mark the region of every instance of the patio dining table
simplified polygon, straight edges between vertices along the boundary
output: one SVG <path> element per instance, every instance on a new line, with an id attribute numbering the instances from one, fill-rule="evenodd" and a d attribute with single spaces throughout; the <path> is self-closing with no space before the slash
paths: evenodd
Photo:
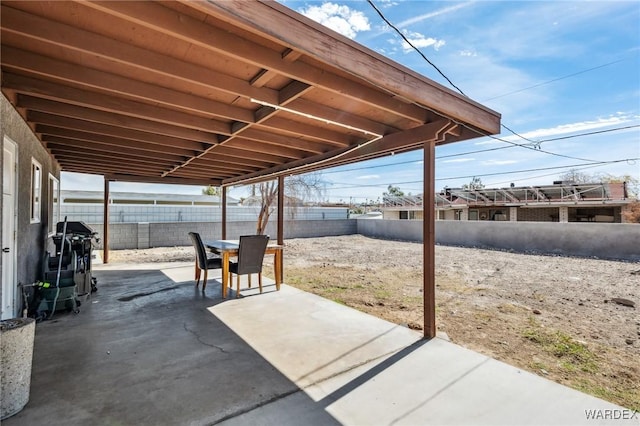
<path id="1" fill-rule="evenodd" d="M 210 241 L 204 241 L 204 245 L 212 252 L 222 256 L 222 297 L 226 299 L 227 293 L 227 283 L 229 279 L 229 259 L 238 255 L 239 249 L 239 240 L 214 240 Z M 269 242 L 264 254 L 274 254 L 274 271 L 276 288 L 279 292 L 282 280 L 283 264 L 283 246 L 276 243 Z"/>

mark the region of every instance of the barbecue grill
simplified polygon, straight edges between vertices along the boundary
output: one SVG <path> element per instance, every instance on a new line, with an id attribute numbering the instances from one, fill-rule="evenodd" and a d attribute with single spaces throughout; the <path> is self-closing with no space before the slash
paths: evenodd
<path id="1" fill-rule="evenodd" d="M 72 309 L 77 310 L 76 298 L 83 301 L 93 292 L 97 291 L 96 279 L 92 277 L 92 240 L 98 235 L 94 230 L 83 222 L 66 222 L 66 233 L 63 234 L 64 228 L 64 222 L 57 223 L 56 229 L 57 233 L 52 237 L 55 248 L 55 254 L 46 253 L 44 265 L 44 281 L 50 284 L 50 289 L 41 289 L 42 300 L 49 305 L 52 300 L 56 300 L 55 306 L 47 306 L 46 310 L 51 311 L 63 309 Z M 55 290 L 57 298 L 49 297 Z"/>

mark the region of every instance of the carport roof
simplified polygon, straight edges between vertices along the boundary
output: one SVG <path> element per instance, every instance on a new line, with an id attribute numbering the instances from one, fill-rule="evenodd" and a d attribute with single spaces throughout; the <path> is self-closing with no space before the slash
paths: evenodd
<path id="1" fill-rule="evenodd" d="M 499 132 L 499 114 L 310 20 L 276 2 L 219 1 L 115 2 L 1 1 L 2 90 L 65 171 L 105 175 L 106 179 L 144 182 L 225 185 L 263 180 L 284 174 L 299 173 L 422 148 L 427 141 L 443 144 Z"/>

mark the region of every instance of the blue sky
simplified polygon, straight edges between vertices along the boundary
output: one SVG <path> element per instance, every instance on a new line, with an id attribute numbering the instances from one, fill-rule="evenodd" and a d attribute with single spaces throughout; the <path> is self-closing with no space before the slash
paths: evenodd
<path id="1" fill-rule="evenodd" d="M 504 129 L 500 138 L 513 143 L 527 145 L 528 149 L 490 138 L 482 138 L 438 147 L 436 151 L 436 189 L 461 186 L 477 175 L 487 187 L 538 185 L 550 184 L 570 168 L 590 174 L 630 175 L 640 180 L 640 9 L 640 1 L 512 1 L 437 2 L 432 1 L 372 0 L 380 11 L 394 25 L 467 96 L 502 114 L 502 123 L 526 139 L 516 136 Z M 451 85 L 392 29 L 387 25 L 367 1 L 297 1 L 281 0 L 283 4 L 400 63 L 452 89 Z M 328 170 L 322 173 L 327 186 L 326 199 L 359 201 L 380 197 L 389 183 L 413 194 L 422 192 L 422 150 Z M 199 193 L 202 188 L 190 187 L 113 183 L 110 189 L 146 192 Z M 64 173 L 61 182 L 62 189 L 102 189 L 102 180 Z M 245 188 L 231 189 L 231 196 L 245 196 Z M 572 136 L 591 132 L 604 132 L 593 135 Z M 491 151 L 469 153 L 493 148 L 503 148 Z M 619 161 L 611 164 L 594 164 L 607 161 Z M 570 138 L 541 142 L 551 138 Z"/>

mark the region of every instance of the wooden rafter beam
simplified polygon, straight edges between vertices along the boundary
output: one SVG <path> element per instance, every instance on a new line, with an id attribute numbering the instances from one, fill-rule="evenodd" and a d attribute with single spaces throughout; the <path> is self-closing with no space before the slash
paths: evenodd
<path id="1" fill-rule="evenodd" d="M 34 78 L 19 75 L 8 72 L 2 72 L 2 83 L 3 89 L 10 89 L 22 94 L 26 94 L 52 100 L 109 112 L 124 114 L 134 117 L 147 119 L 208 132 L 230 135 L 231 131 L 230 125 L 219 121 L 191 114 L 149 104 L 94 92 L 89 97 L 87 91 L 74 87 L 58 83 L 48 82 Z"/>
<path id="2" fill-rule="evenodd" d="M 17 102 L 18 107 L 25 108 L 29 110 L 58 115 L 66 117 L 73 117 L 79 119 L 107 125 L 118 126 L 134 130 L 153 133 L 176 138 L 205 142 L 211 144 L 217 144 L 219 141 L 217 134 L 172 125 L 155 121 L 148 120 L 110 112 L 97 110 L 91 108 L 78 106 L 25 95 L 18 95 Z"/>
<path id="3" fill-rule="evenodd" d="M 252 111 L 209 99 L 176 90 L 163 87 L 111 73 L 85 67 L 81 73 L 78 72 L 78 65 L 40 55 L 2 44 L 2 65 L 10 70 L 35 73 L 48 79 L 54 79 L 65 84 L 71 84 L 80 85 L 93 90 L 98 89 L 115 95 L 137 100 L 162 104 L 167 107 L 214 118 L 252 123 L 254 119 Z"/>
<path id="4" fill-rule="evenodd" d="M 225 144 L 226 147 L 231 148 L 244 150 L 259 153 L 272 155 L 281 158 L 281 161 L 285 161 L 289 159 L 300 159 L 305 157 L 308 153 L 304 151 L 280 146 L 276 145 L 266 144 L 261 141 L 257 142 L 250 139 L 240 138 L 236 138 L 230 143 Z"/>
<path id="5" fill-rule="evenodd" d="M 29 111 L 27 114 L 27 121 L 34 123 L 97 134 L 162 145 L 175 146 L 196 150 L 205 150 L 209 145 L 201 142 L 182 139 L 161 135 L 99 123 L 45 113 Z"/>
<path id="6" fill-rule="evenodd" d="M 283 60 L 281 53 L 269 50 L 258 44 L 212 26 L 201 21 L 162 6 L 153 2 L 117 2 L 98 1 L 85 3 L 90 7 L 120 18 L 188 42 L 218 54 L 222 54 L 280 74 L 316 87 L 321 87 L 341 95 L 353 98 L 377 108 L 385 109 L 388 113 L 401 116 L 422 123 L 427 118 L 424 109 L 398 100 L 357 82 L 312 66 L 301 61 L 290 62 Z M 262 3 L 244 2 L 218 2 L 214 4 L 207 2 L 187 2 L 188 6 L 201 10 L 206 13 L 221 16 L 221 11 L 226 18 L 234 13 L 228 9 L 235 7 L 263 9 Z M 278 26 L 279 22 L 270 22 L 269 27 Z M 260 21 L 269 17 L 260 17 Z M 272 12 L 268 16 L 276 16 Z M 230 3 L 228 7 L 223 3 Z"/>
<path id="7" fill-rule="evenodd" d="M 76 138 L 68 136 L 57 136 L 49 133 L 45 133 L 40 135 L 42 140 L 47 146 L 49 142 L 58 143 L 80 148 L 88 146 L 90 144 L 93 149 L 109 152 L 117 151 L 120 152 L 127 152 L 133 155 L 139 155 L 146 156 L 150 158 L 169 159 L 183 159 L 193 154 L 192 151 L 167 147 L 163 149 L 157 145 L 153 144 L 145 144 L 140 142 L 133 144 L 127 141 L 119 140 L 115 138 L 107 138 L 100 140 L 93 139 L 89 140 L 91 136 L 86 137 L 78 133 L 74 135 L 81 138 Z"/>
<path id="8" fill-rule="evenodd" d="M 35 129 L 36 133 L 46 135 L 57 136 L 91 142 L 101 142 L 105 144 L 111 144 L 115 146 L 122 146 L 127 147 L 131 146 L 135 143 L 137 148 L 142 149 L 153 150 L 157 152 L 170 153 L 191 157 L 201 149 L 198 143 L 177 140 L 171 144 L 165 144 L 137 141 L 134 139 L 128 139 L 77 130 L 46 125 L 36 124 Z"/>
<path id="9" fill-rule="evenodd" d="M 293 161 L 286 164 L 278 165 L 254 174 L 250 174 L 237 178 L 228 179 L 222 182 L 225 186 L 241 182 L 248 183 L 258 180 L 263 180 L 269 176 L 274 177 L 280 174 L 296 172 L 300 173 L 330 166 L 359 161 L 390 153 L 409 145 L 419 144 L 428 141 L 439 141 L 444 139 L 447 131 L 456 125 L 447 120 L 440 120 L 436 122 L 426 124 L 406 131 L 389 135 L 370 143 L 365 143 L 360 146 L 338 149 L 310 157 L 300 161 Z"/>
<path id="10" fill-rule="evenodd" d="M 258 98 L 277 102 L 278 92 L 267 88 L 263 89 L 258 89 L 244 80 L 237 78 L 178 59 L 161 54 L 91 32 L 53 21 L 2 4 L 3 31 L 37 40 L 40 44 L 59 46 L 73 50 L 78 54 L 85 54 L 89 58 L 102 58 L 117 62 L 144 71 L 177 79 L 200 86 L 204 91 L 213 89 L 235 95 L 241 95 L 247 98 Z"/>
<path id="11" fill-rule="evenodd" d="M 80 157 L 85 153 L 91 153 L 95 155 L 102 155 L 111 158 L 119 158 L 123 161 L 130 160 L 169 165 L 174 164 L 181 158 L 177 156 L 171 156 L 163 157 L 158 153 L 153 154 L 151 153 L 129 149 L 123 149 L 115 151 L 112 149 L 104 149 L 99 146 L 93 144 L 89 147 L 76 145 L 68 143 L 68 141 L 60 142 L 48 141 L 45 146 L 52 152 L 65 152 L 74 153 Z"/>
<path id="12" fill-rule="evenodd" d="M 222 2 L 196 2 L 191 6 L 203 12 L 212 14 L 222 20 L 229 19 L 240 23 L 242 28 L 253 33 L 268 34 L 272 41 L 284 44 L 288 47 L 338 68 L 344 72 L 361 78 L 382 89 L 406 99 L 414 99 L 417 103 L 438 110 L 441 114 L 469 124 L 475 128 L 483 129 L 483 133 L 495 134 L 500 132 L 500 115 L 488 108 L 450 90 L 346 38 L 330 34 L 326 28 L 310 19 L 300 16 L 286 7 L 275 2 L 248 2 L 241 0 L 230 0 Z M 299 61 L 286 68 L 272 58 L 261 58 L 264 62 L 271 61 L 276 62 L 262 68 L 277 69 L 283 74 L 290 73 L 292 77 L 316 86 L 321 86 L 333 91 L 339 83 L 333 78 L 308 80 L 299 75 L 307 72 Z M 399 104 L 403 104 L 409 110 L 415 106 L 396 100 Z M 387 103 L 379 102 L 378 106 L 386 109 Z"/>
<path id="13" fill-rule="evenodd" d="M 304 140 L 290 136 L 286 136 L 273 133 L 253 127 L 253 128 L 247 130 L 242 133 L 242 138 L 258 141 L 262 143 L 285 147 L 289 147 L 293 146 L 306 152 L 313 153 L 321 153 L 327 151 L 328 147 L 318 142 L 306 140 Z"/>

